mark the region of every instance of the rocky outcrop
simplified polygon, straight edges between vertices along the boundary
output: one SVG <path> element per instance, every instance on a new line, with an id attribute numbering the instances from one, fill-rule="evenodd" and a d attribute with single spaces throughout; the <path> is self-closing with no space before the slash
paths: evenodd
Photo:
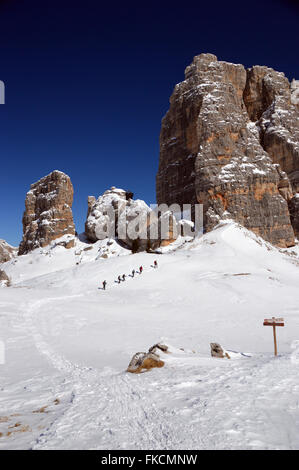
<path id="1" fill-rule="evenodd" d="M 0 239 L 0 264 L 8 261 L 16 255 L 16 248 L 15 248 L 11 246 L 3 240 Z"/>
<path id="2" fill-rule="evenodd" d="M 111 189 L 104 192 L 104 194 L 97 199 L 93 196 L 88 196 L 88 208 L 87 219 L 85 225 L 85 235 L 89 241 L 94 242 L 100 239 L 111 238 L 116 238 L 122 242 L 131 249 L 134 244 L 134 234 L 130 234 L 128 224 L 133 221 L 138 217 L 142 224 L 146 225 L 148 214 L 150 214 L 150 208 L 146 205 L 144 201 L 132 199 L 125 190 L 111 187 Z"/>
<path id="3" fill-rule="evenodd" d="M 127 372 L 134 373 L 140 373 L 147 370 L 158 367 L 159 368 L 163 367 L 165 363 L 159 357 L 159 356 L 153 353 L 147 353 L 139 352 L 134 355 L 127 369 Z"/>
<path id="4" fill-rule="evenodd" d="M 271 128 L 266 128 L 266 116 L 274 122 L 275 118 L 275 111 L 270 113 L 269 109 L 276 108 L 279 101 L 273 88 L 273 77 L 277 72 L 269 74 L 264 67 L 254 67 L 247 72 L 243 66 L 219 61 L 213 54 L 202 54 L 195 57 L 193 63 L 185 70 L 185 80 L 176 86 L 170 100 L 170 108 L 163 120 L 160 138 L 160 159 L 157 177 L 157 204 L 203 204 L 204 229 L 208 231 L 214 228 L 220 220 L 227 218 L 233 219 L 275 245 L 286 247 L 294 245 L 294 232 L 291 224 L 288 206 L 296 188 L 295 166 L 299 163 L 294 153 L 289 167 L 283 163 L 283 158 L 274 157 L 275 149 L 274 141 L 281 133 L 274 131 L 275 137 L 270 145 Z M 298 142 L 297 135 L 291 126 L 290 120 L 294 119 L 297 107 L 290 101 L 290 85 L 284 75 L 280 73 L 279 80 L 282 95 L 288 86 L 290 116 L 282 118 L 293 140 Z M 278 126 L 276 120 L 274 127 Z"/>
<path id="5" fill-rule="evenodd" d="M 162 352 L 163 353 L 168 353 L 169 348 L 168 347 L 167 345 L 161 343 L 157 343 L 151 347 L 148 352 L 151 353 L 158 354 Z"/>
<path id="6" fill-rule="evenodd" d="M 223 349 L 219 343 L 210 343 L 211 353 L 211 355 L 212 357 L 223 358 L 227 357 L 226 358 L 230 359 L 230 357 L 228 353 Z"/>
<path id="7" fill-rule="evenodd" d="M 6 271 L 4 271 L 0 269 L 0 285 L 5 286 L 10 286 L 10 282 L 11 282 L 9 277 L 8 276 L 5 272 Z"/>
<path id="8" fill-rule="evenodd" d="M 48 245 L 53 241 L 65 235 L 75 236 L 75 228 L 72 215 L 73 187 L 70 178 L 65 174 L 56 170 L 51 173 L 32 185 L 26 197 L 25 206 L 25 210 L 23 218 L 23 239 L 19 248 L 19 255 L 25 254 L 38 247 L 44 247 Z M 74 238 L 70 237 L 65 242 L 65 247 L 70 249 L 74 244 Z"/>
<path id="9" fill-rule="evenodd" d="M 131 360 L 127 369 L 127 372 L 134 373 L 140 373 L 150 369 L 158 367 L 159 368 L 164 367 L 165 363 L 160 357 L 161 353 L 163 355 L 168 354 L 169 350 L 168 346 L 161 343 L 157 343 L 149 348 L 148 352 L 139 352 L 134 355 Z"/>
<path id="10" fill-rule="evenodd" d="M 134 252 L 143 251 L 156 248 L 162 244 L 165 245 L 174 241 L 178 235 L 176 219 L 169 211 L 167 211 L 157 215 L 143 200 L 133 200 L 133 193 L 113 187 L 97 199 L 93 196 L 88 196 L 88 206 L 87 219 L 85 225 L 85 234 L 88 240 L 92 242 L 107 238 L 115 238 Z"/>

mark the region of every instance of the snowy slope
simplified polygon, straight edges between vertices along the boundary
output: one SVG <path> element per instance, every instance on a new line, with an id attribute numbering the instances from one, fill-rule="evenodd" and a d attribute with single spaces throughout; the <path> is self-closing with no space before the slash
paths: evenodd
<path id="1" fill-rule="evenodd" d="M 133 254 L 116 246 L 107 258 L 102 258 L 103 242 L 98 242 L 85 252 L 86 244 L 79 241 L 74 249 L 68 250 L 58 247 L 20 257 L 5 264 L 4 269 L 13 279 L 13 287 L 0 290 L 1 339 L 6 346 L 6 363 L 0 366 L 1 384 L 0 407 L 0 448 L 69 449 L 256 449 L 299 449 L 299 345 L 294 341 L 299 340 L 299 262 L 297 250 L 278 250 L 235 224 L 227 223 L 193 242 L 184 244 L 176 250 L 157 255 L 144 253 Z M 145 351 L 160 339 L 173 347 L 173 353 L 166 356 L 166 367 L 138 375 L 128 375 L 125 370 L 133 354 L 138 351 Z M 285 317 L 286 327 L 278 329 L 279 357 L 273 358 L 272 330 L 262 326 L 263 319 L 273 315 Z M 226 349 L 246 353 L 233 355 L 231 360 L 210 358 L 209 342 L 220 342 Z M 119 274 L 127 274 L 142 265 L 145 272 L 120 284 L 115 282 Z M 104 278 L 108 283 L 106 292 L 99 288 Z M 155 258 L 159 262 L 158 270 L 152 267 Z"/>

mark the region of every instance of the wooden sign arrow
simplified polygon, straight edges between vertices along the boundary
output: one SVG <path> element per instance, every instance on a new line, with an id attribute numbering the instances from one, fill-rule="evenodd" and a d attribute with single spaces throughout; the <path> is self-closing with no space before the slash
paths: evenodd
<path id="1" fill-rule="evenodd" d="M 279 326 L 284 326 L 284 318 L 276 318 L 274 317 L 270 319 L 264 319 L 264 321 L 263 325 L 266 326 L 274 326 L 272 325 Z"/>
<path id="2" fill-rule="evenodd" d="M 277 355 L 277 349 L 276 330 L 276 326 L 284 326 L 284 318 L 277 318 L 273 317 L 270 319 L 264 319 L 264 321 L 263 325 L 266 326 L 272 326 L 273 328 L 274 346 L 274 353 L 276 357 Z"/>

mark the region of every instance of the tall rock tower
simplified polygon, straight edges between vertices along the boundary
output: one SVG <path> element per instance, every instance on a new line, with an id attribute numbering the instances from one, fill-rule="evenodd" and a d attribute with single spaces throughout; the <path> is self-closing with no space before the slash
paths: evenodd
<path id="1" fill-rule="evenodd" d="M 294 245 L 294 231 L 291 224 L 291 218 L 295 228 L 298 221 L 296 205 L 298 186 L 298 123 L 299 111 L 298 106 L 291 98 L 291 86 L 284 75 L 266 67 L 254 67 L 246 71 L 243 66 L 219 61 L 213 54 L 202 54 L 195 57 L 192 64 L 185 70 L 185 80 L 176 86 L 170 100 L 170 108 L 163 120 L 160 138 L 160 160 L 156 183 L 158 203 L 174 204 L 202 203 L 204 211 L 204 227 L 208 232 L 223 218 L 233 219 L 275 245 L 286 247 Z"/>
<path id="2" fill-rule="evenodd" d="M 70 178 L 65 174 L 56 170 L 30 186 L 30 190 L 27 194 L 25 202 L 25 210 L 23 218 L 23 239 L 19 248 L 19 255 L 25 254 L 36 248 L 47 246 L 53 241 L 65 235 L 75 235 L 75 228 L 72 215 L 73 187 Z M 74 237 L 70 241 L 65 243 L 66 248 L 70 248 L 74 243 Z"/>

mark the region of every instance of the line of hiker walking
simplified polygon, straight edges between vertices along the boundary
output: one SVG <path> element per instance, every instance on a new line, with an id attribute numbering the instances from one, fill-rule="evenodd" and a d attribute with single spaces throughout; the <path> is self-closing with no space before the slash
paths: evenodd
<path id="1" fill-rule="evenodd" d="M 134 268 L 131 273 L 131 274 L 128 275 L 133 278 L 135 277 L 135 274 L 142 274 L 143 270 L 143 266 L 141 265 L 137 271 Z M 125 282 L 127 276 L 126 274 L 122 274 L 117 277 L 117 281 L 114 282 L 117 282 L 119 285 L 121 282 Z M 102 283 L 103 289 L 104 290 L 106 290 L 107 282 L 105 279 Z M 156 269 L 158 266 L 158 264 L 156 260 L 155 260 L 153 265 L 150 266 L 154 268 Z"/>

